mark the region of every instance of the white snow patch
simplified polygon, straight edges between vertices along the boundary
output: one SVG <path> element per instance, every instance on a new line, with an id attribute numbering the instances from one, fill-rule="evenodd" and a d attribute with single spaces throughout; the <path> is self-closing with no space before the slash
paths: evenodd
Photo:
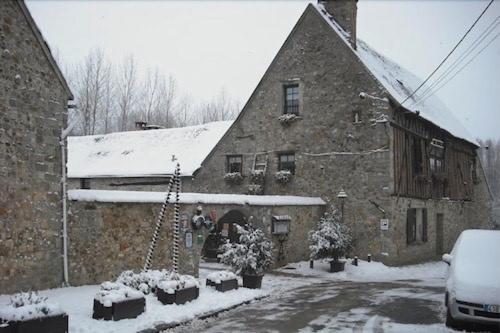
<path id="1" fill-rule="evenodd" d="M 223 194 L 201 193 L 180 193 L 180 204 L 230 204 L 243 205 L 266 206 L 276 206 L 293 205 L 297 206 L 320 205 L 325 205 L 325 201 L 318 197 L 311 197 L 268 195 L 257 196 L 253 195 Z M 130 191 L 94 190 L 68 190 L 68 198 L 75 201 L 98 202 L 118 202 L 141 203 L 164 203 L 166 193 L 162 192 Z"/>
<path id="2" fill-rule="evenodd" d="M 340 280 L 360 282 L 383 282 L 401 280 L 429 280 L 436 279 L 443 280 L 448 266 L 442 262 L 431 262 L 422 264 L 397 267 L 390 267 L 378 262 L 370 262 L 359 260 L 357 266 L 352 265 L 350 259 L 345 265 L 345 269 L 343 272 L 331 273 L 329 271 L 330 265 L 328 261 L 314 261 L 314 269 L 309 269 L 309 262 L 304 261 L 302 262 L 290 264 L 286 267 L 292 267 L 296 269 L 291 270 L 283 268 L 279 271 L 292 274 L 317 276 L 324 277 L 328 277 L 333 280 Z"/>
<path id="3" fill-rule="evenodd" d="M 181 167 L 181 176 L 191 176 L 201 165 L 203 161 L 232 124 L 232 121 L 221 121 L 201 125 L 178 128 L 121 132 L 102 135 L 84 136 L 74 136 L 68 138 L 68 160 L 67 165 L 69 178 L 114 177 L 144 177 L 172 175 L 178 162 Z"/>

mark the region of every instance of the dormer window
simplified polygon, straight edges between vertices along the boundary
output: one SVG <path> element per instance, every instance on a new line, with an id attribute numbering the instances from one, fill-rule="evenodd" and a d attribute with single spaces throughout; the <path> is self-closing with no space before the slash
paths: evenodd
<path id="1" fill-rule="evenodd" d="M 299 86 L 298 84 L 294 84 L 292 85 L 286 85 L 284 88 L 285 101 L 284 102 L 284 114 L 293 114 L 298 115 L 299 113 Z"/>

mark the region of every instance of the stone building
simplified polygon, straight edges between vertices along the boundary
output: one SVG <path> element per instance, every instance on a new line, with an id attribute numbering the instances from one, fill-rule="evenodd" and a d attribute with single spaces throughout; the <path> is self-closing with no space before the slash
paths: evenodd
<path id="1" fill-rule="evenodd" d="M 68 100 L 72 99 L 72 94 L 49 49 L 23 1 L 6 0 L 0 2 L 0 294 L 11 291 L 54 287 L 61 284 L 63 277 L 63 261 L 61 251 L 62 208 L 61 203 L 61 151 L 59 140 L 61 130 L 66 124 Z"/>
<path id="2" fill-rule="evenodd" d="M 318 4 L 309 4 L 272 62 L 236 120 L 227 129 L 212 149 L 197 155 L 196 167 L 191 166 L 183 179 L 183 192 L 241 196 L 266 199 L 272 197 L 321 199 L 325 202 L 343 210 L 343 219 L 353 230 L 355 246 L 351 254 L 365 257 L 370 254 L 376 259 L 392 265 L 411 263 L 438 258 L 453 245 L 460 232 L 467 228 L 491 228 L 490 209 L 491 196 L 477 154 L 478 145 L 446 107 L 434 96 L 423 99 L 420 93 L 413 93 L 422 82 L 412 74 L 356 38 L 357 4 L 355 0 L 340 1 L 322 1 Z M 82 175 L 75 173 L 73 186 L 87 188 L 84 196 L 80 191 L 72 205 L 73 219 L 102 221 L 102 227 L 111 228 L 105 216 L 116 216 L 115 195 L 136 196 L 132 201 L 142 203 L 129 216 L 140 216 L 141 212 L 151 220 L 150 208 L 140 192 L 125 192 L 121 194 L 110 190 L 164 191 L 169 172 L 159 178 L 156 172 L 143 172 L 119 179 L 117 172 L 110 177 L 106 167 L 94 171 L 92 175 L 84 173 L 98 164 L 91 163 Z M 282 248 L 281 263 L 307 259 L 307 235 L 325 206 L 313 206 L 314 213 L 306 214 L 308 205 L 299 208 L 284 204 L 277 210 L 261 210 L 252 205 L 229 206 L 228 202 L 213 203 L 214 198 L 203 203 L 223 216 L 234 210 L 240 211 L 242 219 L 255 218 L 277 246 Z M 273 234 L 273 217 L 288 216 L 290 223 L 290 238 Z M 104 160 L 115 150 L 104 142 L 111 136 L 103 136 L 103 146 L 93 153 Z M 140 159 L 146 171 L 159 157 L 151 156 Z M 192 153 L 192 149 L 186 149 L 175 156 L 181 160 Z M 191 216 L 197 203 L 191 202 L 185 209 Z M 91 137 L 79 139 L 95 146 Z M 170 157 L 172 150 L 166 146 L 165 154 Z M 69 172 L 73 152 L 70 145 Z M 79 183 L 79 178 L 86 177 L 90 180 Z M 159 146 L 168 144 L 160 139 Z M 97 213 L 97 218 L 85 218 Z M 132 227 L 138 221 L 128 221 Z"/>
<path id="3" fill-rule="evenodd" d="M 389 264 L 402 264 L 437 258 L 451 247 L 461 231 L 468 228 L 491 228 L 489 210 L 491 198 L 477 154 L 478 145 L 446 107 L 434 96 L 424 99 L 419 93 L 413 94 L 421 81 L 402 67 L 381 55 L 356 37 L 356 0 L 341 1 L 321 1 L 317 4 L 309 4 L 272 62 L 236 120 L 202 164 L 191 184 L 197 191 L 221 193 L 258 193 L 268 195 L 292 195 L 317 196 L 339 207 L 344 206 L 344 221 L 352 227 L 356 241 L 353 253 L 363 257 L 369 254 Z M 240 173 L 242 182 L 227 182 L 227 173 Z M 337 194 L 343 189 L 348 198 L 339 199 Z M 254 178 L 257 173 L 265 174 L 257 183 Z"/>

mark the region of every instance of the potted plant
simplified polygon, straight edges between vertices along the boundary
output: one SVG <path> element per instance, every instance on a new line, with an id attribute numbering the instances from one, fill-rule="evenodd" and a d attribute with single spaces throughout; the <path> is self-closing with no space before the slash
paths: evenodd
<path id="1" fill-rule="evenodd" d="M 310 231 L 309 236 L 311 256 L 311 259 L 330 259 L 330 272 L 336 272 L 344 270 L 345 261 L 339 259 L 347 254 L 352 245 L 352 238 L 350 230 L 346 225 L 340 222 L 339 215 L 335 209 L 330 212 L 328 212 L 322 217 L 315 230 Z"/>
<path id="2" fill-rule="evenodd" d="M 243 286 L 249 288 L 256 289 L 261 287 L 262 280 L 264 273 L 272 264 L 272 243 L 268 240 L 263 231 L 247 224 L 244 228 L 236 224 L 239 235 L 239 243 L 227 243 L 222 246 L 221 262 L 231 266 L 236 274 L 241 275 L 243 279 Z"/>
<path id="3" fill-rule="evenodd" d="M 236 274 L 228 271 L 219 271 L 211 273 L 207 276 L 206 285 L 208 286 L 215 287 L 216 290 L 220 292 L 224 292 L 235 289 L 238 289 L 238 282 Z"/>
<path id="4" fill-rule="evenodd" d="M 12 296 L 8 305 L 5 307 L 0 308 L 0 332 L 24 332 L 28 333 L 45 332 L 63 333 L 68 332 L 68 316 L 58 305 L 47 301 L 47 297 L 41 297 L 37 292 L 30 292 L 26 293 L 19 293 Z"/>
<path id="5" fill-rule="evenodd" d="M 156 293 L 158 300 L 164 304 L 184 304 L 198 298 L 199 294 L 199 284 L 197 280 L 192 276 L 188 275 L 180 275 L 176 273 L 172 273 L 168 280 L 162 281 L 157 285 Z"/>
<path id="6" fill-rule="evenodd" d="M 278 119 L 281 124 L 285 126 L 289 125 L 294 122 L 298 119 L 298 116 L 294 114 L 284 114 L 280 116 L 279 115 Z"/>
<path id="7" fill-rule="evenodd" d="M 249 184 L 248 187 L 248 194 L 251 195 L 261 195 L 263 191 L 263 189 L 262 185 L 258 184 Z"/>
<path id="8" fill-rule="evenodd" d="M 262 169 L 255 169 L 257 170 L 252 170 L 250 175 L 250 179 L 253 184 L 263 184 L 265 176 L 264 174 L 264 170 Z"/>
<path id="9" fill-rule="evenodd" d="M 292 177 L 292 173 L 288 170 L 281 170 L 277 172 L 276 172 L 274 176 L 277 183 L 285 184 L 291 181 Z"/>
<path id="10" fill-rule="evenodd" d="M 101 284 L 100 289 L 94 298 L 93 311 L 92 319 L 97 319 L 112 320 L 116 321 L 129 318 L 135 318 L 144 312 L 145 308 L 145 299 L 143 293 L 120 283 L 107 281 Z"/>
<path id="11" fill-rule="evenodd" d="M 227 183 L 234 184 L 241 184 L 243 180 L 243 177 L 240 172 L 229 172 L 224 175 L 224 179 Z"/>

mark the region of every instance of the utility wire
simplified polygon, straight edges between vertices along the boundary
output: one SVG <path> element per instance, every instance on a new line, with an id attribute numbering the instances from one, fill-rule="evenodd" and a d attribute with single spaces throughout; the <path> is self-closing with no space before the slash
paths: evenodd
<path id="1" fill-rule="evenodd" d="M 476 39 L 451 65 L 428 87 L 420 94 L 420 100 L 413 103 L 414 104 L 418 104 L 422 100 L 427 97 L 428 93 L 433 94 L 432 90 L 435 87 L 445 79 L 465 60 L 493 31 L 496 27 L 500 25 L 500 16 L 497 16 L 496 18 Z"/>
<path id="2" fill-rule="evenodd" d="M 420 100 L 417 104 L 423 102 L 433 95 L 442 88 L 448 83 L 455 77 L 466 67 L 480 54 L 495 40 L 500 36 L 500 33 L 496 33 L 498 34 L 493 38 L 478 52 L 463 66 L 450 78 L 441 85 L 431 94 L 430 94 L 426 97 Z"/>
<path id="3" fill-rule="evenodd" d="M 415 93 L 434 75 L 444 63 L 452 54 L 474 27 L 488 9 L 494 1 L 495 0 L 491 0 L 489 3 L 479 16 L 458 42 L 448 54 L 441 62 L 431 74 L 412 92 L 401 104 L 402 105 L 409 99 L 414 96 Z"/>

